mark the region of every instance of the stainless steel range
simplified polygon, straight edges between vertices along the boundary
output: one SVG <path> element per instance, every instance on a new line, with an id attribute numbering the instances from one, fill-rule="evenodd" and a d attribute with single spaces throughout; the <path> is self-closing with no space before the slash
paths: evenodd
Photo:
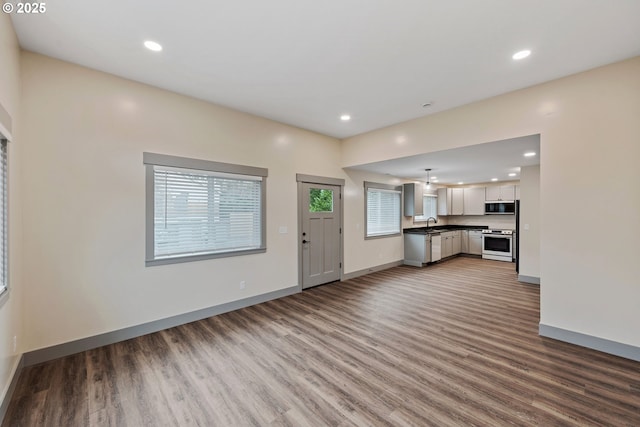
<path id="1" fill-rule="evenodd" d="M 488 229 L 486 230 L 482 230 L 482 258 L 487 259 L 512 262 L 513 260 L 513 230 L 502 230 Z"/>

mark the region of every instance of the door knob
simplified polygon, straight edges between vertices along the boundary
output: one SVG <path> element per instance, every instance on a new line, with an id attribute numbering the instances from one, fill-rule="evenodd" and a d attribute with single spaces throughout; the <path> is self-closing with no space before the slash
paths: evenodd
<path id="1" fill-rule="evenodd" d="M 307 240 L 302 240 L 303 245 L 304 244 L 309 243 L 311 242 Z"/>

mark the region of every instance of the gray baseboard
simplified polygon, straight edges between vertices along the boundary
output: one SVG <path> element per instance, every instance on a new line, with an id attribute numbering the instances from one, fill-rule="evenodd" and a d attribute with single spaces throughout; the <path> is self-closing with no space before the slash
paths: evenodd
<path id="1" fill-rule="evenodd" d="M 21 355 L 14 369 L 11 380 L 8 387 L 5 395 L 0 403 L 0 424 L 4 423 L 3 422 L 15 389 L 17 385 L 17 382 L 23 367 L 24 367 L 24 357 L 25 356 Z"/>
<path id="2" fill-rule="evenodd" d="M 24 366 L 29 366 L 88 350 L 152 333 L 224 313 L 254 305 L 271 300 L 280 298 L 300 292 L 298 285 L 291 287 L 255 296 L 240 300 L 190 312 L 163 319 L 142 324 L 73 341 L 24 353 Z"/>
<path id="3" fill-rule="evenodd" d="M 540 285 L 540 279 L 539 277 L 531 276 L 518 275 L 518 281 L 521 282 L 527 283 Z"/>
<path id="4" fill-rule="evenodd" d="M 539 326 L 539 335 L 545 337 L 555 339 L 606 353 L 640 362 L 640 347 L 638 347 L 609 340 L 556 327 L 540 323 Z"/>
<path id="5" fill-rule="evenodd" d="M 398 266 L 403 265 L 403 260 L 393 262 L 384 264 L 367 268 L 365 269 L 352 272 L 344 274 L 342 278 L 343 281 L 366 275 L 375 272 L 384 270 Z"/>

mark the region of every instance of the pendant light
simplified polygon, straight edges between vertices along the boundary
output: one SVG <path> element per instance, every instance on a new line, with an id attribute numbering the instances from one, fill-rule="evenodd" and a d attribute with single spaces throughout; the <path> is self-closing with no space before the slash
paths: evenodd
<path id="1" fill-rule="evenodd" d="M 427 171 L 427 176 L 426 189 L 429 190 L 431 189 L 430 180 L 430 173 L 431 169 L 429 168 L 425 169 L 426 173 Z"/>

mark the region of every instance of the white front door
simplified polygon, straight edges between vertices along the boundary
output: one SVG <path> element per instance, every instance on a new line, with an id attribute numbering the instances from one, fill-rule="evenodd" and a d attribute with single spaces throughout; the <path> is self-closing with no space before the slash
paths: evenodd
<path id="1" fill-rule="evenodd" d="M 301 226 L 300 234 L 302 257 L 302 289 L 330 282 L 340 280 L 341 258 L 341 186 L 308 183 L 304 182 L 302 186 L 302 195 L 300 200 Z"/>

